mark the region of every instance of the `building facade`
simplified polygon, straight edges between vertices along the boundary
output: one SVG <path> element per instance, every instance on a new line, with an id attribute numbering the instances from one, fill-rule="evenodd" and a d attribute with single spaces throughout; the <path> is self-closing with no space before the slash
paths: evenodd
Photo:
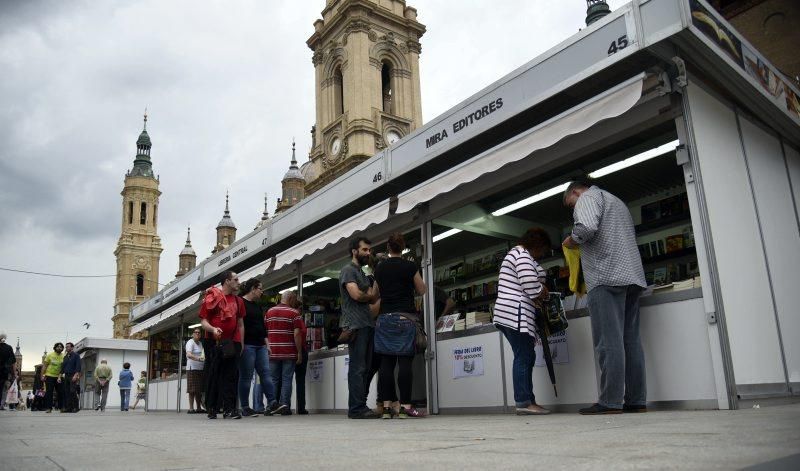
<path id="1" fill-rule="evenodd" d="M 137 152 L 133 167 L 126 175 L 122 192 L 122 230 L 114 253 L 117 263 L 117 273 L 113 323 L 113 338 L 129 338 L 129 316 L 132 307 L 158 292 L 159 264 L 162 247 L 157 231 L 158 204 L 161 193 L 159 189 L 159 179 L 154 175 L 150 155 L 152 144 L 146 129 L 147 115 L 144 115 L 144 127 L 137 141 Z"/>

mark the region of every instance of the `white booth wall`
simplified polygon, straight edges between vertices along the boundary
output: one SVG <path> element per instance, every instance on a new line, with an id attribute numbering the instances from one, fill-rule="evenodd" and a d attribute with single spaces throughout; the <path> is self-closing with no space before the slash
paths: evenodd
<path id="1" fill-rule="evenodd" d="M 790 180 L 790 173 L 798 174 L 797 152 L 782 143 L 778 136 L 758 125 L 730 102 L 709 91 L 696 81 L 691 81 L 687 87 L 693 135 L 705 197 L 726 325 L 737 392 L 741 398 L 786 392 L 787 370 L 793 383 L 800 377 L 800 320 L 792 295 L 796 285 L 796 269 L 800 264 L 800 236 L 795 201 L 798 182 Z M 783 149 L 789 150 L 785 159 Z"/>

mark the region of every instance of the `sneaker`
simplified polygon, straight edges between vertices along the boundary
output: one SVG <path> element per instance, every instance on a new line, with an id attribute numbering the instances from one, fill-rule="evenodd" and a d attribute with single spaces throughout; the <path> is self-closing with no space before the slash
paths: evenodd
<path id="1" fill-rule="evenodd" d="M 406 410 L 407 417 L 412 418 L 420 418 L 425 417 L 425 413 L 413 407 L 411 408 Z"/>
<path id="2" fill-rule="evenodd" d="M 408 411 L 405 409 L 406 408 L 401 406 L 399 410 L 399 412 L 397 416 L 400 419 L 405 419 L 409 418 Z"/>
<path id="3" fill-rule="evenodd" d="M 373 411 L 372 410 L 368 410 L 364 412 L 359 414 L 349 415 L 348 413 L 348 418 L 353 419 L 377 419 L 382 417 L 383 416 L 377 414 Z"/>
<path id="4" fill-rule="evenodd" d="M 623 405 L 623 412 L 626 413 L 643 413 L 647 412 L 647 408 L 646 405 L 629 405 L 625 404 L 627 405 Z"/>
<path id="5" fill-rule="evenodd" d="M 242 410 L 241 415 L 244 417 L 255 417 L 259 415 L 258 413 L 249 407 L 247 407 Z"/>
<path id="6" fill-rule="evenodd" d="M 99 411 L 101 408 L 100 404 L 99 406 L 98 404 L 94 409 L 95 411 Z"/>
<path id="7" fill-rule="evenodd" d="M 580 409 L 579 412 L 582 415 L 599 415 L 616 414 L 620 414 L 624 411 L 621 409 L 613 408 L 609 408 L 596 403 L 591 406 L 591 407 Z"/>
<path id="8" fill-rule="evenodd" d="M 381 417 L 383 419 L 391 419 L 393 418 L 393 414 L 391 408 L 384 408 Z"/>
<path id="9" fill-rule="evenodd" d="M 283 412 L 284 410 L 288 409 L 288 406 L 283 404 L 279 404 L 281 405 L 276 405 L 272 410 L 272 415 L 284 415 Z"/>
<path id="10" fill-rule="evenodd" d="M 207 416 L 208 419 L 217 419 L 217 414 L 215 413 L 209 413 Z"/>
<path id="11" fill-rule="evenodd" d="M 292 410 L 287 406 L 283 406 L 283 408 L 278 408 L 281 410 L 278 412 L 276 411 L 279 415 L 286 416 L 292 415 Z"/>
<path id="12" fill-rule="evenodd" d="M 242 418 L 242 414 L 237 410 L 235 410 L 228 412 L 224 413 L 223 418 L 226 419 L 232 419 L 237 420 Z"/>

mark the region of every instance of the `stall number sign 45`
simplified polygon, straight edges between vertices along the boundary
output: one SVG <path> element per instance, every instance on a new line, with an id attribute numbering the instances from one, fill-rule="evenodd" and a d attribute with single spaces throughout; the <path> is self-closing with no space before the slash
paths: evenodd
<path id="1" fill-rule="evenodd" d="M 611 42 L 607 52 L 609 56 L 627 47 L 629 43 L 627 36 L 625 35 L 620 37 L 615 41 Z"/>

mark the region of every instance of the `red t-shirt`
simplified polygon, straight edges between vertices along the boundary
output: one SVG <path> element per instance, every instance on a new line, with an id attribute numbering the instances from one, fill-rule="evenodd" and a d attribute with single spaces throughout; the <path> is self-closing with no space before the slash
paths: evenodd
<path id="1" fill-rule="evenodd" d="M 236 306 L 236 315 L 223 320 L 221 314 L 220 308 L 208 309 L 205 302 L 201 304 L 199 315 L 200 319 L 206 319 L 213 327 L 217 327 L 222 329 L 221 339 L 230 339 L 241 344 L 242 340 L 238 326 L 238 320 L 244 317 L 245 311 L 243 303 L 238 296 L 232 294 L 230 295 L 225 295 L 226 302 Z M 207 338 L 213 338 L 212 334 L 207 332 L 206 335 Z"/>
<path id="2" fill-rule="evenodd" d="M 270 359 L 279 360 L 297 360 L 297 349 L 294 337 L 294 329 L 302 329 L 303 325 L 299 311 L 283 304 L 280 304 L 268 310 L 265 316 L 268 334 L 268 339 L 270 350 Z"/>

